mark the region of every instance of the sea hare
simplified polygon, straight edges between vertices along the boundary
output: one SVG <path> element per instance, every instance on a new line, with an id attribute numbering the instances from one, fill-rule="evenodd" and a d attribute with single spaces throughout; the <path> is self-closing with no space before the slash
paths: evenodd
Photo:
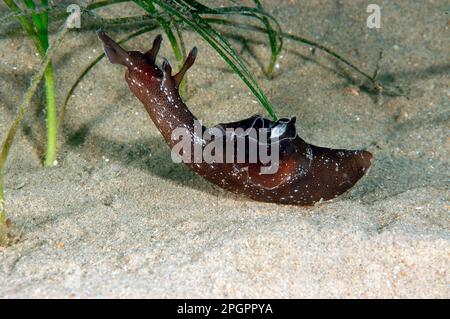
<path id="1" fill-rule="evenodd" d="M 179 86 L 187 70 L 193 65 L 197 55 L 197 48 L 192 49 L 180 71 L 173 75 L 171 66 L 165 58 L 160 69 L 155 62 L 162 39 L 161 35 L 156 37 L 150 50 L 144 53 L 136 51 L 126 51 L 101 30 L 97 33 L 103 43 L 106 54 L 112 63 L 126 66 L 125 79 L 134 95 L 143 103 L 148 113 L 170 147 L 188 167 L 209 181 L 227 190 L 250 197 L 254 200 L 286 204 L 310 205 L 320 201 L 332 199 L 350 189 L 367 171 L 371 164 L 372 154 L 362 150 L 330 149 L 309 144 L 297 135 L 295 124 L 296 118 L 284 118 L 274 121 L 256 115 L 246 119 L 209 128 L 204 127 L 190 111 L 180 97 Z M 229 151 L 228 145 L 241 145 Z"/>

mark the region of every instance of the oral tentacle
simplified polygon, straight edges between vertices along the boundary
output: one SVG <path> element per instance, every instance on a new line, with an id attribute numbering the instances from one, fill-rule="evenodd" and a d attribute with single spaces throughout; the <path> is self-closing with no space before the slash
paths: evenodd
<path id="1" fill-rule="evenodd" d="M 190 68 L 194 63 L 197 55 L 197 49 L 195 46 L 190 52 L 183 65 L 179 72 L 173 77 L 175 82 L 176 87 L 178 88 L 185 74 Z"/>
<path id="2" fill-rule="evenodd" d="M 162 35 L 160 34 L 156 36 L 153 42 L 152 48 L 145 53 L 145 55 L 149 61 L 151 63 L 155 63 L 156 58 L 161 46 L 162 39 Z"/>

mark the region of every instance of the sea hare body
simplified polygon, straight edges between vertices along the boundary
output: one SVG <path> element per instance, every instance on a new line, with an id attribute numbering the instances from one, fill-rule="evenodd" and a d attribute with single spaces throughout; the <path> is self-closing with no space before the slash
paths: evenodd
<path id="1" fill-rule="evenodd" d="M 180 98 L 178 88 L 186 71 L 193 65 L 197 52 L 196 47 L 191 51 L 184 65 L 178 73 L 173 76 L 170 64 L 165 59 L 162 65 L 162 70 L 156 66 L 155 61 L 161 42 L 161 35 L 155 38 L 152 49 L 145 53 L 124 50 L 103 32 L 99 30 L 98 35 L 103 42 L 106 54 L 112 63 L 125 65 L 127 69 L 125 78 L 131 90 L 144 105 L 148 113 L 168 144 L 172 149 L 179 145 L 180 139 L 174 137 L 175 130 L 182 128 L 191 139 L 191 150 L 188 161 L 184 161 L 188 167 L 209 181 L 235 193 L 243 194 L 255 200 L 287 204 L 310 205 L 320 201 L 334 198 L 351 188 L 366 172 L 371 164 L 372 153 L 365 151 L 330 149 L 308 144 L 296 134 L 295 117 L 288 119 L 281 119 L 275 122 L 256 115 L 246 119 L 232 123 L 220 124 L 208 129 L 202 126 L 196 130 L 197 120 Z M 231 161 L 214 162 L 208 161 L 195 161 L 195 148 L 206 149 L 215 141 L 218 131 L 224 133 L 223 144 L 239 138 L 254 142 L 269 154 L 273 154 L 276 146 L 278 153 L 277 170 L 273 173 L 261 173 L 267 164 L 258 153 L 256 162 L 250 160 L 250 149 L 244 149 L 245 160 L 237 161 L 237 154 L 232 153 Z M 226 131 L 240 129 L 243 134 L 239 136 L 235 134 L 227 135 Z M 249 129 L 255 129 L 260 134 L 255 136 L 248 134 Z M 261 137 L 263 133 L 268 137 L 268 143 L 262 142 Z M 215 154 L 222 158 L 229 158 L 224 154 Z M 213 131 L 217 134 L 204 134 Z"/>

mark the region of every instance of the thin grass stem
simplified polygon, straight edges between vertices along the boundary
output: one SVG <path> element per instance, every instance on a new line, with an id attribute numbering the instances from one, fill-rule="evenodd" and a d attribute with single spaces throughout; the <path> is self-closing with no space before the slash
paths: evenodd
<path id="1" fill-rule="evenodd" d="M 6 222 L 6 215 L 4 202 L 3 183 L 2 179 L 3 175 L 4 165 L 7 159 L 17 131 L 29 107 L 31 100 L 41 81 L 53 56 L 60 46 L 67 31 L 66 24 L 58 34 L 54 41 L 54 45 L 50 47 L 40 64 L 37 72 L 33 77 L 30 84 L 20 105 L 18 111 L 3 143 L 0 153 L 0 210 L 1 218 Z"/>
<path id="2" fill-rule="evenodd" d="M 49 63 L 46 69 L 45 74 L 46 109 L 47 111 L 47 148 L 44 162 L 44 166 L 49 167 L 56 165 L 57 145 L 57 111 L 55 95 L 55 86 L 53 72 L 53 68 L 51 63 Z"/>

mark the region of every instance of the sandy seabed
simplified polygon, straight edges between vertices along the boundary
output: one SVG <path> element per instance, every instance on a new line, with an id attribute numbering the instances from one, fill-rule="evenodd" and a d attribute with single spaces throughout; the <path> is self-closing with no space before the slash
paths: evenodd
<path id="1" fill-rule="evenodd" d="M 124 69 L 102 60 L 83 81 L 70 101 L 59 147 L 58 166 L 53 169 L 41 168 L 42 147 L 45 143 L 45 114 L 36 99 L 10 154 L 4 178 L 7 210 L 17 232 L 22 235 L 16 244 L 0 250 L 0 297 L 156 297 L 281 298 L 340 297 L 449 297 L 450 236 L 448 207 L 449 155 L 448 125 L 450 116 L 448 3 L 444 1 L 377 1 L 382 8 L 382 24 L 379 30 L 366 28 L 366 1 L 338 1 L 265 1 L 268 10 L 279 19 L 285 31 L 304 36 L 332 48 L 371 74 L 375 69 L 380 50 L 384 52 L 380 65 L 380 81 L 410 90 L 408 96 L 376 96 L 356 90 L 343 67 L 317 50 L 315 54 L 307 47 L 286 39 L 274 80 L 264 78 L 259 64 L 268 61 L 266 38 L 246 31 L 230 33 L 253 39 L 246 48 L 241 41 L 233 40 L 235 46 L 243 55 L 280 116 L 296 115 L 299 135 L 310 143 L 328 147 L 370 150 L 374 155 L 373 166 L 367 175 L 351 191 L 335 200 L 309 208 L 261 203 L 233 195 L 206 182 L 182 166 L 171 162 L 169 149 L 139 102 L 129 91 L 123 77 Z M 196 35 L 186 32 L 185 45 L 199 47 L 198 61 L 189 72 L 189 89 L 186 102 L 205 125 L 237 120 L 263 111 L 238 77 L 231 73 L 223 61 Z M 30 41 L 20 36 L 0 38 L 0 135 L 3 139 L 39 60 Z M 102 51 L 94 32 L 73 32 L 68 35 L 63 49 L 54 60 L 59 102 L 84 67 Z M 156 31 L 130 41 L 125 47 L 148 50 Z M 166 40 L 160 54 L 174 61 Z M 123 6 L 121 13 L 135 11 L 131 6 Z"/>

